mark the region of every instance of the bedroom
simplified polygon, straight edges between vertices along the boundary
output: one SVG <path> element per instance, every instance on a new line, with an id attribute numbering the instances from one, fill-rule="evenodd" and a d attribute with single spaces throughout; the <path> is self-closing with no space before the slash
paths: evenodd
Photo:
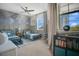
<path id="1" fill-rule="evenodd" d="M 4 34 L 1 35 L 5 34 L 4 35 L 6 34 L 8 37 L 5 38 L 5 36 L 4 38 L 3 36 L 4 40 L 1 40 L 0 43 L 1 41 L 0 50 L 0 55 L 12 55 L 16 55 L 15 50 L 16 47 L 20 48 L 25 45 L 29 45 L 33 42 L 39 41 L 41 39 L 45 39 L 43 38 L 47 37 L 47 3 L 35 3 L 37 4 L 33 3 L 1 3 L 0 6 L 0 32 Z M 12 50 L 11 52 L 9 51 L 10 53 L 8 54 L 8 50 Z M 9 39 L 10 42 L 6 42 L 9 40 L 5 40 L 8 39 Z M 47 38 L 45 41 L 47 42 Z M 12 52 L 13 50 L 13 54 Z M 38 7 L 39 6 L 41 7 Z M 7 54 L 6 53 L 7 51 Z"/>
<path id="2" fill-rule="evenodd" d="M 79 55 L 79 49 L 78 51 L 79 45 L 79 40 L 76 39 L 79 39 L 79 25 L 78 27 L 79 23 L 79 6 L 78 6 L 79 4 L 73 3 L 18 3 L 20 4 L 16 3 L 2 3 L 4 4 L 0 4 L 0 34 L 1 32 L 0 36 L 3 36 L 0 39 L 0 55 L 5 56 L 3 55 L 14 56 L 53 56 L 51 55 L 60 56 L 68 56 L 66 55 L 70 56 Z M 6 33 L 8 34 L 5 34 Z"/>

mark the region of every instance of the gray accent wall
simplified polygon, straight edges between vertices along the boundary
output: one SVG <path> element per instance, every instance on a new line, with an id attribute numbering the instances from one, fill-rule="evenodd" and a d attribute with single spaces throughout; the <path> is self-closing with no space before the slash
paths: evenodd
<path id="1" fill-rule="evenodd" d="M 18 28 L 20 28 L 20 30 L 25 30 L 29 28 L 30 24 L 30 17 L 28 16 L 18 14 L 8 11 L 0 9 L 0 30 L 5 29 L 13 29 L 11 30 Z"/>

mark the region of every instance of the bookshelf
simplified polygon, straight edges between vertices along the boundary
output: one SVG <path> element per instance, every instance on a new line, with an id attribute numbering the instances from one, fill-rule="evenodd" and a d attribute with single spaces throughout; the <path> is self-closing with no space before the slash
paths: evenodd
<path id="1" fill-rule="evenodd" d="M 79 56 L 79 37 L 77 36 L 71 36 L 67 35 L 69 36 L 63 35 L 54 35 L 53 48 L 53 55 L 56 56 Z"/>

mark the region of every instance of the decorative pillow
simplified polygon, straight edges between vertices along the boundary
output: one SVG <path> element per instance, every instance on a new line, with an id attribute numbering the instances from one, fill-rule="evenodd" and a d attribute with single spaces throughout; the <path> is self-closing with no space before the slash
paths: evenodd
<path id="1" fill-rule="evenodd" d="M 10 31 L 9 31 L 7 32 L 6 32 L 8 36 L 8 37 L 16 35 L 14 32 Z"/>

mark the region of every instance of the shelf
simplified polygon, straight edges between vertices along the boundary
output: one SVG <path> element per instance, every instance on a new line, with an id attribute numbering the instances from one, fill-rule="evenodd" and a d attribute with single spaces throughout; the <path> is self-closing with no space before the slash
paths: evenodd
<path id="1" fill-rule="evenodd" d="M 70 49 L 72 48 L 68 48 L 57 46 L 55 46 L 63 49 L 71 50 L 77 52 L 79 52 L 79 50 L 73 49 L 74 48 Z"/>
<path id="2" fill-rule="evenodd" d="M 54 54 L 55 56 L 55 54 L 58 55 L 59 55 L 59 53 L 63 53 L 60 55 L 64 54 L 65 56 L 68 55 L 74 55 L 72 56 L 77 55 L 79 55 L 79 37 L 75 36 L 71 36 L 59 35 L 55 35 L 54 38 L 54 43 L 53 41 L 54 45 L 53 43 L 54 47 L 54 52 L 55 50 Z M 59 49 L 60 50 L 57 49 L 58 47 Z M 63 52 L 61 52 L 62 50 Z M 58 51 L 58 54 L 57 52 Z M 65 51 L 66 52 L 64 52 L 64 51 Z"/>
<path id="3" fill-rule="evenodd" d="M 73 39 L 79 40 L 79 37 L 77 36 L 69 36 L 61 35 L 57 35 L 59 36 L 55 36 L 58 37 L 68 39 L 75 40 Z"/>

